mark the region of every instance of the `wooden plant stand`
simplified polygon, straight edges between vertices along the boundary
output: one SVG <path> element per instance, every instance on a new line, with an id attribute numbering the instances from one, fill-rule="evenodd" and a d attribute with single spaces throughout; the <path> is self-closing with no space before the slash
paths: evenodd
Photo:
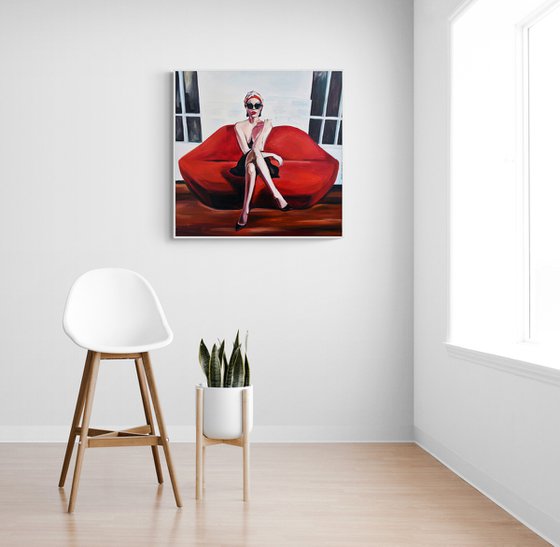
<path id="1" fill-rule="evenodd" d="M 158 446 L 162 446 L 168 469 L 177 506 L 182 507 L 181 497 L 178 488 L 170 452 L 169 442 L 160 405 L 150 360 L 149 353 L 111 354 L 88 351 L 61 473 L 58 487 L 64 486 L 76 436 L 80 436 L 70 498 L 67 512 L 73 512 L 75 505 L 84 455 L 87 448 L 102 447 L 137 446 L 151 446 L 158 483 L 163 483 L 163 477 L 158 450 Z M 136 371 L 146 420 L 147 424 L 118 431 L 90 428 L 89 426 L 100 360 L 113 360 L 116 359 L 131 359 L 135 361 Z M 150 401 L 150 394 L 160 434 L 157 436 Z"/>
<path id="2" fill-rule="evenodd" d="M 198 386 L 196 389 L 196 499 L 199 500 L 203 498 L 203 491 L 205 483 L 205 465 L 206 447 L 211 445 L 220 444 L 227 444 L 243 448 L 243 501 L 249 501 L 250 493 L 250 446 L 248 396 L 248 392 L 243 389 L 242 396 L 242 433 L 241 437 L 234 439 L 212 439 L 205 436 L 203 432 L 203 423 L 204 406 L 203 402 L 204 394 L 204 389 Z"/>

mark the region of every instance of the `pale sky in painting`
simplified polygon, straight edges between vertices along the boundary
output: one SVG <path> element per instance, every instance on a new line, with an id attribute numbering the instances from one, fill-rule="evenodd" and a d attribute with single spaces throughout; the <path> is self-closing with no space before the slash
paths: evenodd
<path id="1" fill-rule="evenodd" d="M 233 123 L 245 117 L 245 111 L 243 107 L 243 98 L 248 91 L 255 90 L 262 94 L 264 101 L 263 117 L 270 118 L 275 125 L 293 125 L 305 131 L 308 129 L 311 103 L 310 93 L 313 71 L 198 71 L 204 138 L 223 125 Z"/>

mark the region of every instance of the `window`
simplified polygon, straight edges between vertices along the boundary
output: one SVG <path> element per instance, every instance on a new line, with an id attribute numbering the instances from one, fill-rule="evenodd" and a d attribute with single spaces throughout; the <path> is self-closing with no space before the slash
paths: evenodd
<path id="1" fill-rule="evenodd" d="M 197 71 L 175 71 L 175 140 L 179 142 L 189 142 L 198 143 L 202 142 L 202 137 L 199 93 Z"/>
<path id="2" fill-rule="evenodd" d="M 514 357 L 524 355 L 523 359 L 543 363 L 541 358 L 527 358 L 528 353 L 543 355 L 560 350 L 547 344 L 559 339 L 560 323 L 560 173 L 556 150 L 560 125 L 560 74 L 556 55 L 560 48 L 560 2 L 537 0 L 502 1 L 487 0 L 468 4 L 451 22 L 450 231 L 450 304 L 448 340 L 451 344 Z"/>
<path id="3" fill-rule="evenodd" d="M 528 64 L 526 76 L 528 122 L 527 126 L 528 192 L 528 233 L 529 311 L 528 338 L 536 342 L 552 342 L 559 339 L 560 331 L 560 166 L 558 153 L 560 140 L 560 69 L 558 63 L 558 54 L 560 50 L 560 9 L 553 9 L 530 26 L 525 33 Z"/>
<path id="4" fill-rule="evenodd" d="M 342 71 L 314 71 L 311 94 L 311 112 L 308 132 L 315 142 L 325 145 L 342 145 Z"/>

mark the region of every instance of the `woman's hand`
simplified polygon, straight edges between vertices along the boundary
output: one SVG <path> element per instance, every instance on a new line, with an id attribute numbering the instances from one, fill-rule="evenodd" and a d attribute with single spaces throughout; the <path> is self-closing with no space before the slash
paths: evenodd
<path id="1" fill-rule="evenodd" d="M 281 165 L 282 167 L 283 161 L 282 157 L 274 153 L 264 152 L 262 153 L 263 157 L 270 157 L 276 160 L 280 167 Z"/>
<path id="2" fill-rule="evenodd" d="M 279 166 L 282 166 L 283 162 L 283 158 L 278 155 L 273 153 L 273 154 L 270 155 L 278 162 Z"/>

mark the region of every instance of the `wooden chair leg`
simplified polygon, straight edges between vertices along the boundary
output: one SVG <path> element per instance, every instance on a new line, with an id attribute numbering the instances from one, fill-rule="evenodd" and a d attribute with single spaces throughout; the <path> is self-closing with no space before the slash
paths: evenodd
<path id="1" fill-rule="evenodd" d="M 146 381 L 142 365 L 141 359 L 135 359 L 135 366 L 139 384 L 146 421 L 151 429 L 150 434 L 156 434 L 154 422 L 152 415 L 149 396 L 147 388 Z M 159 484 L 164 483 L 159 454 L 157 446 L 151 446 L 152 453 L 156 472 L 157 478 Z"/>
<path id="2" fill-rule="evenodd" d="M 242 423 L 243 431 L 242 435 L 243 449 L 243 501 L 249 501 L 250 495 L 250 455 L 249 432 L 249 419 L 248 398 L 248 394 L 247 390 L 244 390 L 242 396 Z"/>
<path id="3" fill-rule="evenodd" d="M 82 464 L 85 450 L 87 446 L 89 425 L 90 421 L 96 382 L 100 363 L 100 353 L 92 353 L 90 371 L 86 396 L 85 401 L 85 407 L 81 427 L 80 439 L 74 473 L 70 498 L 68 508 L 69 513 L 73 512 L 76 500 L 80 477 Z"/>
<path id="4" fill-rule="evenodd" d="M 91 364 L 92 351 L 88 351 L 85 362 L 80 386 L 69 436 L 64 459 L 58 485 L 60 487 L 64 487 L 65 482 L 74 446 L 77 433 L 77 428 L 83 412 L 84 406 L 85 395 L 87 387 Z"/>
<path id="5" fill-rule="evenodd" d="M 202 491 L 204 479 L 204 458 L 205 454 L 203 432 L 203 389 L 197 387 L 196 394 L 196 497 L 197 500 L 202 499 Z"/>
<path id="6" fill-rule="evenodd" d="M 170 451 L 167 433 L 163 417 L 151 364 L 150 358 L 148 352 L 141 353 L 142 362 L 146 374 L 148 386 L 151 396 L 161 438 L 163 449 L 177 506 L 182 508 L 182 502 L 176 479 Z"/>

